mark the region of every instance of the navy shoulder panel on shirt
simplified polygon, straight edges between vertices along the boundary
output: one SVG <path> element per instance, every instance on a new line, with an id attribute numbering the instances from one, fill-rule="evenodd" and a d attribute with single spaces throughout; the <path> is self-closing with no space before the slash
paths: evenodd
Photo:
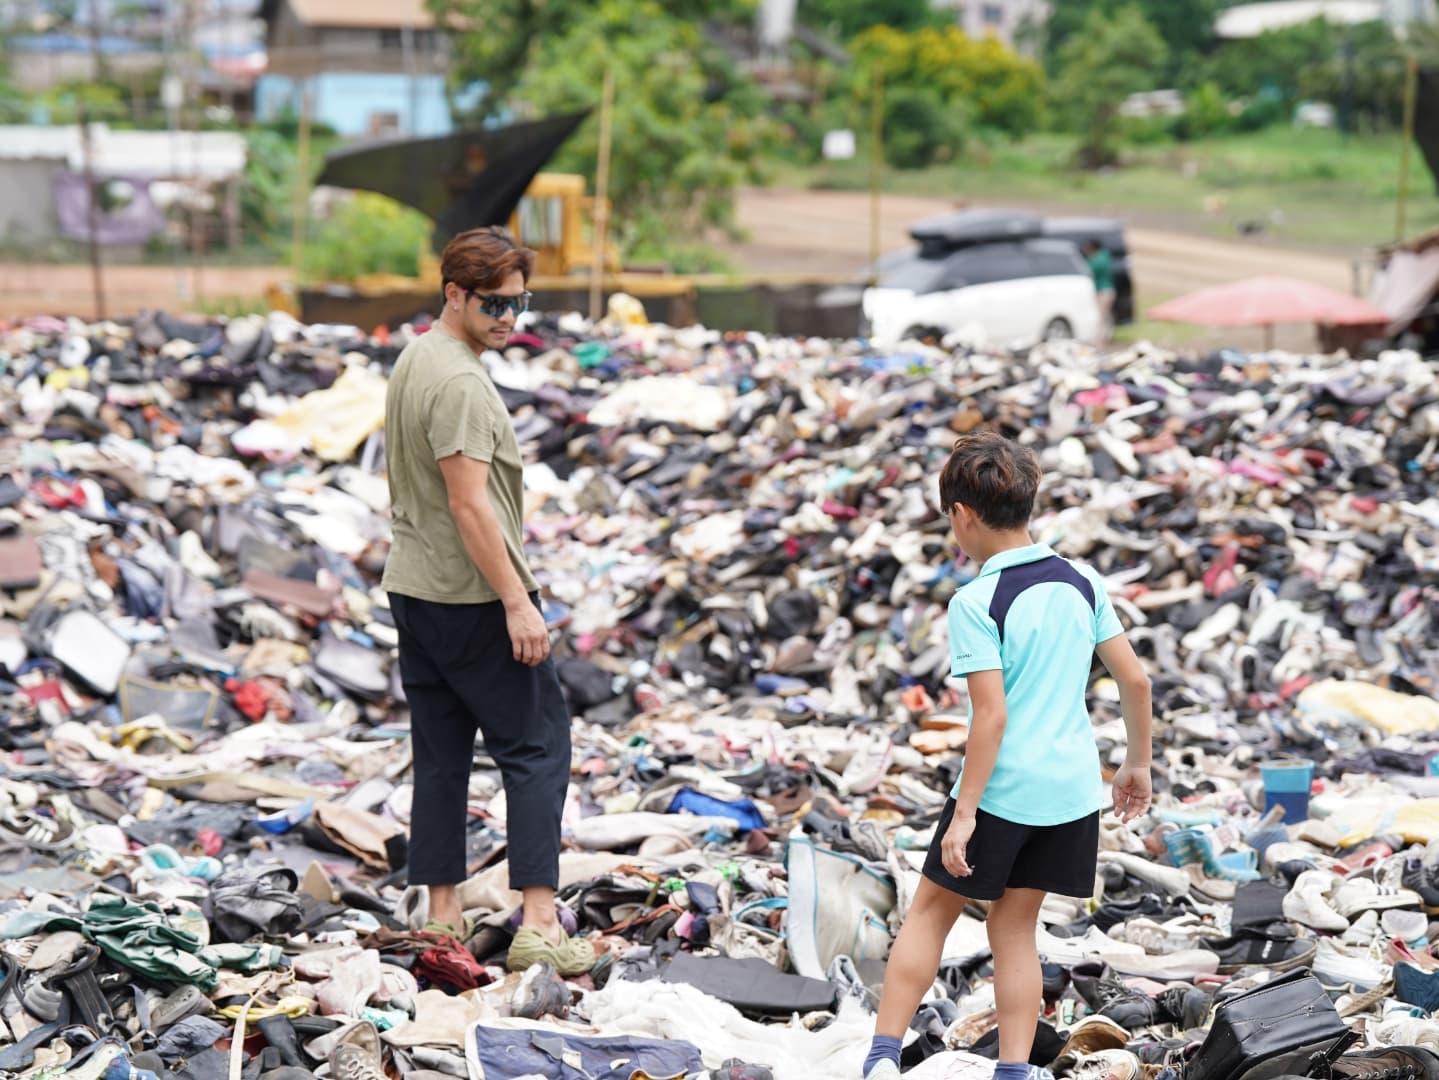
<path id="1" fill-rule="evenodd" d="M 1032 562 L 1019 564 L 1002 570 L 989 607 L 989 613 L 997 628 L 999 637 L 1003 642 L 1007 615 L 1018 596 L 1031 586 L 1052 582 L 1067 583 L 1074 586 L 1085 598 L 1092 611 L 1096 608 L 1096 596 L 1092 583 L 1069 563 L 1058 556 L 1051 556 Z"/>

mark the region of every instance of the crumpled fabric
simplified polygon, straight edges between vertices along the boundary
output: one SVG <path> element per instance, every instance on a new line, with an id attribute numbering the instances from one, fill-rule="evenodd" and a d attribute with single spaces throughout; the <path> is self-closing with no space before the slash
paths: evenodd
<path id="1" fill-rule="evenodd" d="M 301 902 L 296 892 L 298 881 L 293 872 L 283 868 L 260 868 L 241 866 L 227 871 L 214 881 L 204 904 L 206 914 L 220 940 L 237 943 L 245 942 L 256 936 L 283 937 L 297 932 L 303 921 Z"/>
<path id="2" fill-rule="evenodd" d="M 89 909 L 81 916 L 39 912 L 20 912 L 11 916 L 0 929 L 0 937 L 13 939 L 54 930 L 77 930 L 115 962 L 164 983 L 191 983 L 206 991 L 213 990 L 218 980 L 216 969 L 220 964 L 207 957 L 198 937 L 173 927 L 156 904 L 134 902 L 112 894 L 98 893 L 91 898 Z"/>
<path id="3" fill-rule="evenodd" d="M 303 445 L 308 444 L 323 461 L 342 462 L 351 458 L 368 437 L 383 427 L 387 381 L 384 376 L 372 373 L 364 367 L 352 366 L 347 368 L 332 387 L 304 395 L 295 407 L 275 418 L 273 423 Z"/>
<path id="4" fill-rule="evenodd" d="M 1312 684 L 1301 691 L 1296 699 L 1296 705 L 1301 712 L 1316 720 L 1340 724 L 1365 723 L 1391 735 L 1401 735 L 1439 731 L 1439 702 L 1432 698 L 1400 693 L 1367 683 L 1343 680 L 1327 680 Z"/>

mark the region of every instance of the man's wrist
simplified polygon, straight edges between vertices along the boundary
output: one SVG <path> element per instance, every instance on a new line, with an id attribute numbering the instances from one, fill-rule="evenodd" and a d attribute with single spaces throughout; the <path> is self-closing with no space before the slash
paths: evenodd
<path id="1" fill-rule="evenodd" d="M 1147 755 L 1143 756 L 1138 756 L 1126 755 L 1125 759 L 1125 763 L 1128 767 L 1149 770 L 1152 766 L 1152 757 Z"/>
<path id="2" fill-rule="evenodd" d="M 501 603 L 507 611 L 511 611 L 533 606 L 530 595 L 522 590 L 516 593 L 507 595 L 501 597 Z"/>
<path id="3" fill-rule="evenodd" d="M 954 818 L 974 819 L 977 815 L 977 807 L 968 806 L 964 804 L 957 803 L 953 815 Z"/>

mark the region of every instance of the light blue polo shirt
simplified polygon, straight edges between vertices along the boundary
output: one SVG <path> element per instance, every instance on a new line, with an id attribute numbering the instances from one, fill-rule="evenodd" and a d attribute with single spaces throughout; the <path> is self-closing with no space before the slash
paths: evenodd
<path id="1" fill-rule="evenodd" d="M 979 576 L 956 591 L 949 604 L 948 621 L 952 676 L 959 678 L 978 671 L 1002 670 L 1007 722 L 994 771 L 978 806 L 988 813 L 1022 825 L 1049 826 L 1084 818 L 1103 807 L 1103 786 L 1098 753 L 1086 704 L 1086 691 L 1096 645 L 1124 632 L 1096 571 L 1057 556 L 1047 545 L 1037 544 L 1000 552 L 985 562 Z M 950 795 L 958 797 L 959 781 Z"/>

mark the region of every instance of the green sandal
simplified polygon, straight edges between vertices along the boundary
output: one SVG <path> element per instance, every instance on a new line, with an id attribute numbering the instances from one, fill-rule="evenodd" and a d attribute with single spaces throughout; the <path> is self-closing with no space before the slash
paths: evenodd
<path id="1" fill-rule="evenodd" d="M 509 971 L 524 971 L 536 963 L 549 962 L 562 977 L 573 977 L 587 973 L 593 968 L 596 958 L 593 946 L 586 940 L 565 935 L 558 944 L 552 943 L 538 930 L 525 927 L 517 932 L 508 952 L 507 964 Z"/>
<path id="2" fill-rule="evenodd" d="M 474 933 L 474 924 L 468 917 L 462 917 L 462 927 L 456 928 L 452 923 L 433 920 L 427 922 L 424 929 L 425 933 L 442 935 L 455 939 L 464 945 Z"/>

